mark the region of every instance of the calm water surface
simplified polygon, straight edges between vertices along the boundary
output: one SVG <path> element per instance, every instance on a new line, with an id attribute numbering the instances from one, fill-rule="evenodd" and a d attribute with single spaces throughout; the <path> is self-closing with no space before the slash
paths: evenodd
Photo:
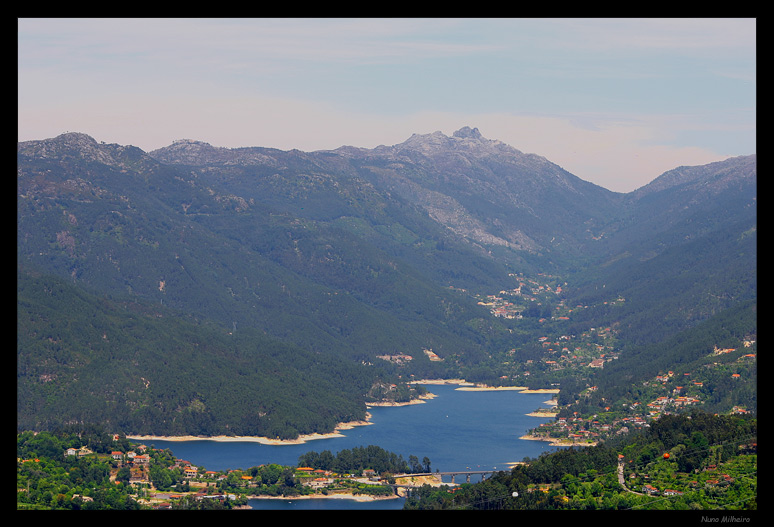
<path id="1" fill-rule="evenodd" d="M 360 446 L 374 445 L 403 456 L 406 461 L 412 454 L 421 461 L 425 457 L 429 458 L 432 471 L 479 470 L 509 470 L 509 464 L 556 449 L 543 442 L 519 440 L 527 431 L 550 419 L 525 415 L 547 404 L 550 394 L 526 394 L 513 391 L 461 391 L 450 385 L 427 385 L 428 390 L 438 396 L 422 404 L 400 407 L 377 407 L 370 410 L 372 424 L 342 431 L 343 437 L 316 440 L 298 445 L 266 445 L 250 442 L 189 441 L 185 442 L 155 441 L 148 442 L 158 448 L 170 448 L 176 457 L 211 470 L 247 468 L 270 463 L 296 466 L 299 456 L 308 452 L 329 450 L 335 455 L 338 451 Z M 250 505 L 255 509 L 291 510 L 314 509 L 375 509 L 402 508 L 403 499 L 363 502 L 323 499 L 319 500 L 251 500 Z M 456 483 L 464 482 L 464 477 L 457 476 Z M 471 482 L 480 481 L 480 477 L 473 475 Z"/>

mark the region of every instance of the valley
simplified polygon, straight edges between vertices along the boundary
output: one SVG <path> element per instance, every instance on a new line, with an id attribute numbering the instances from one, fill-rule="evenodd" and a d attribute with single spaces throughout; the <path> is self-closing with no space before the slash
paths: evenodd
<path id="1" fill-rule="evenodd" d="M 728 416 L 757 416 L 757 163 L 755 154 L 699 167 L 678 167 L 633 192 L 620 195 L 582 180 L 542 157 L 523 153 L 466 126 L 448 137 L 440 133 L 416 134 L 400 144 L 369 149 L 346 147 L 320 152 L 282 151 L 260 147 L 228 149 L 186 139 L 148 154 L 136 147 L 102 143 L 77 132 L 17 145 L 17 427 L 21 430 L 48 430 L 96 423 L 120 434 L 168 436 L 257 436 L 289 441 L 301 435 L 331 433 L 339 423 L 364 420 L 368 404 L 405 402 L 423 395 L 411 382 L 422 379 L 462 379 L 483 386 L 516 386 L 557 391 L 550 407 L 534 409 L 556 415 L 555 421 L 529 432 L 534 439 L 578 445 L 601 443 L 654 425 L 665 417 L 699 411 Z"/>
<path id="2" fill-rule="evenodd" d="M 551 405 L 535 410 L 543 414 L 557 416 L 556 422 L 542 424 L 524 438 L 546 441 L 561 446 L 590 445 L 630 431 L 645 428 L 664 415 L 704 410 L 743 415 L 757 412 L 756 398 L 753 394 L 757 380 L 757 343 L 750 334 L 737 340 L 722 340 L 728 347 L 705 348 L 705 354 L 690 364 L 674 365 L 649 378 L 643 377 L 638 387 L 616 400 L 600 398 L 599 406 L 593 410 L 580 402 L 593 398 L 600 388 L 594 384 L 595 375 L 619 359 L 622 349 L 617 330 L 612 327 L 591 327 L 577 335 L 570 328 L 573 314 L 593 307 L 614 311 L 625 303 L 625 297 L 602 302 L 599 306 L 577 305 L 568 308 L 562 295 L 562 286 L 567 287 L 567 283 L 558 281 L 555 277 L 538 275 L 535 279 L 513 276 L 517 287 L 494 294 L 479 296 L 479 304 L 487 307 L 493 317 L 516 320 L 516 332 L 523 323 L 531 334 L 536 334 L 535 323 L 544 332 L 533 342 L 492 355 L 490 376 L 476 381 L 488 386 L 517 386 L 535 389 L 552 388 L 558 392 L 568 379 L 586 379 L 586 385 L 575 394 L 575 400 L 565 399 L 561 406 L 555 397 Z M 718 394 L 736 391 L 739 397 L 721 406 L 717 404 Z"/>

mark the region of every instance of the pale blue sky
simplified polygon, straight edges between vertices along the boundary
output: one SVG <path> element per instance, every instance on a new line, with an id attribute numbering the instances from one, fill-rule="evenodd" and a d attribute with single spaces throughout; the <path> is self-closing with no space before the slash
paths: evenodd
<path id="1" fill-rule="evenodd" d="M 349 145 L 369 148 L 400 143 L 415 133 L 442 132 L 449 135 L 463 126 L 477 127 L 485 138 L 500 140 L 522 151 L 541 155 L 580 177 L 615 191 L 632 191 L 675 166 L 700 164 L 756 152 L 756 19 L 538 19 L 432 18 L 344 19 L 31 19 L 18 19 L 18 140 L 43 139 L 68 131 L 85 132 L 99 141 L 134 145 L 148 151 L 187 137 L 226 147 L 259 146 L 310 151 Z"/>

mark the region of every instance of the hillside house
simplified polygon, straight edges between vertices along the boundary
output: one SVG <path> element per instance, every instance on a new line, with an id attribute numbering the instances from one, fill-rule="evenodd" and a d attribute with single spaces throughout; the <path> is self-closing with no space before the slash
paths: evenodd
<path id="1" fill-rule="evenodd" d="M 135 455 L 133 459 L 133 463 L 138 465 L 142 465 L 145 466 L 150 464 L 150 460 L 149 456 L 145 455 Z"/>

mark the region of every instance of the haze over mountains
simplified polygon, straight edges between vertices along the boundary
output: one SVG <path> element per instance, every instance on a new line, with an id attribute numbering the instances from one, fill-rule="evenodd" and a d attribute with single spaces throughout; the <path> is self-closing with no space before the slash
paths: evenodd
<path id="1" fill-rule="evenodd" d="M 79 132 L 17 144 L 18 359 L 19 426 L 36 429 L 63 423 L 99 420 L 130 433 L 293 436 L 302 433 L 329 431 L 336 422 L 364 418 L 366 401 L 385 396 L 386 386 L 409 393 L 403 380 L 434 376 L 462 376 L 503 346 L 519 346 L 519 325 L 495 320 L 473 297 L 506 289 L 512 274 L 561 276 L 567 302 L 591 303 L 604 298 L 626 296 L 627 309 L 614 314 L 588 311 L 573 324 L 617 323 L 630 344 L 661 342 L 757 297 L 756 155 L 744 156 L 700 167 L 677 167 L 632 193 L 615 193 L 580 179 L 546 159 L 484 137 L 477 129 L 464 127 L 449 137 L 439 132 L 412 136 L 400 144 L 367 149 L 347 146 L 326 152 L 283 151 L 259 147 L 228 149 L 184 139 L 152 152 L 98 141 Z M 395 370 L 375 357 L 402 353 L 413 358 L 409 367 Z M 429 361 L 428 349 L 442 360 Z"/>

